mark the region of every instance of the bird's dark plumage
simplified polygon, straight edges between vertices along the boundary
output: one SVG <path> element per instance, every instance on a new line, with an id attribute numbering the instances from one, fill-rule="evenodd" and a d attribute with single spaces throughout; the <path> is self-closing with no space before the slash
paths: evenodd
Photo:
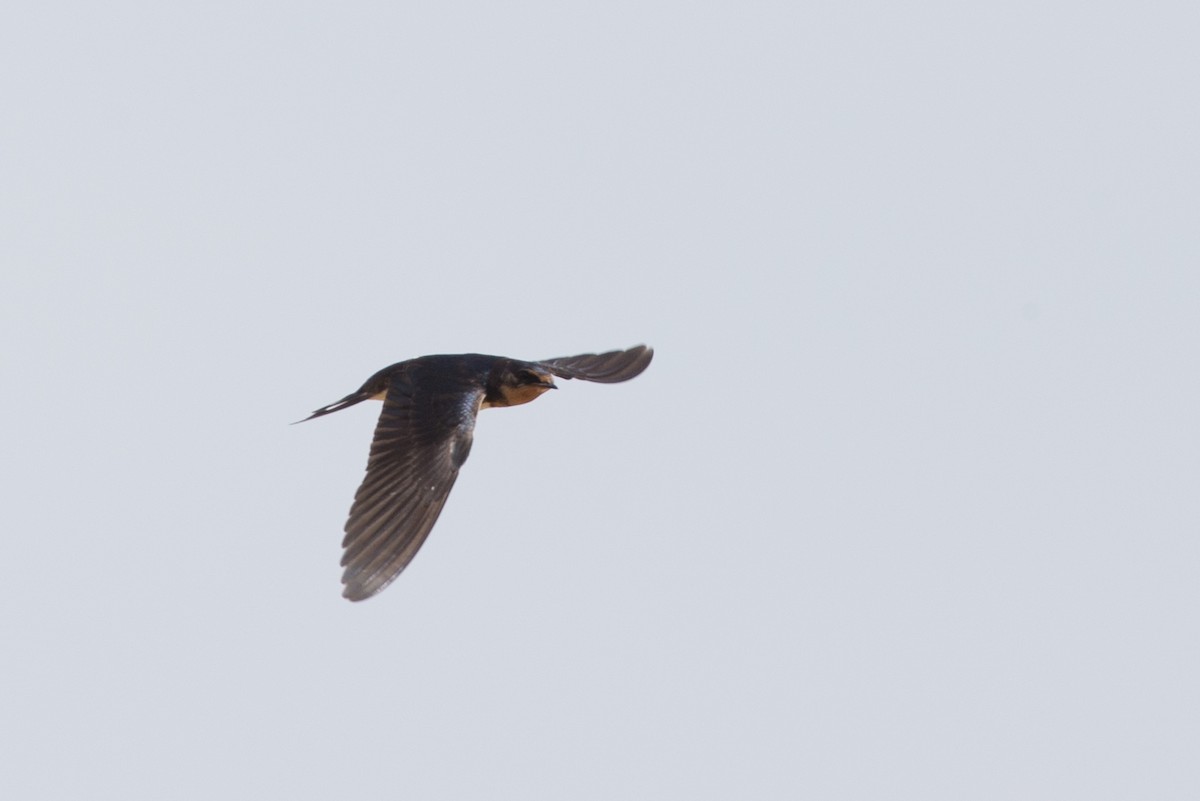
<path id="1" fill-rule="evenodd" d="M 428 356 L 397 363 L 371 376 L 357 392 L 312 413 L 306 420 L 337 411 L 371 398 L 384 401 L 373 439 L 365 477 L 356 494 L 345 528 L 343 566 L 344 597 L 358 602 L 379 592 L 401 573 L 427 538 L 469 453 L 476 416 L 481 408 L 515 405 L 531 401 L 554 386 L 552 376 L 611 384 L 635 377 L 648 367 L 654 352 L 644 345 L 626 350 L 529 362 L 478 354 Z"/>

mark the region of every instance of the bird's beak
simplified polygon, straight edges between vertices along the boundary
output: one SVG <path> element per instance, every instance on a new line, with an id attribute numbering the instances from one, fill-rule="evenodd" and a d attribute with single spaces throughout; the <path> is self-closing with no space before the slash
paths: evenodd
<path id="1" fill-rule="evenodd" d="M 557 389 L 558 387 L 554 383 L 547 381 L 543 381 L 536 384 L 547 389 Z"/>

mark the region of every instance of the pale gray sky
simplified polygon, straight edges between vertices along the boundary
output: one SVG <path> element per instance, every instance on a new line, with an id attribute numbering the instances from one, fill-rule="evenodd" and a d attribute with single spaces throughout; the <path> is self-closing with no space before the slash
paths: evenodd
<path id="1" fill-rule="evenodd" d="M 1200 798 L 1200 588 L 1200 242 L 1199 13 L 1193 4 L 600 3 L 17 3 L 0 12 L 0 324 L 5 504 L 0 505 L 0 797 L 18 799 L 919 799 Z M 339 597 L 340 528 L 363 469 L 377 405 L 289 427 L 389 363 L 427 353 L 480 351 L 533 359 L 641 343 L 658 351 L 645 375 L 618 387 L 573 383 L 532 405 L 482 414 L 471 457 L 430 540 L 401 580 L 363 605 Z"/>

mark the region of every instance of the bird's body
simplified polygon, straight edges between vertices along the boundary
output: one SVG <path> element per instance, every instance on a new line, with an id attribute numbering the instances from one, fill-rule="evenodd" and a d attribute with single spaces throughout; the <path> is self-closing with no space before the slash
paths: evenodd
<path id="1" fill-rule="evenodd" d="M 370 399 L 384 400 L 383 408 L 375 432 L 364 481 L 358 489 L 345 528 L 343 567 L 344 596 L 357 602 L 380 592 L 407 566 L 428 535 L 471 448 L 475 419 L 479 409 L 518 405 L 529 402 L 554 387 L 554 376 L 614 384 L 639 375 L 652 360 L 653 350 L 641 345 L 632 349 L 531 362 L 479 354 L 425 356 L 392 365 L 374 374 L 355 392 L 314 412 L 306 421 Z"/>

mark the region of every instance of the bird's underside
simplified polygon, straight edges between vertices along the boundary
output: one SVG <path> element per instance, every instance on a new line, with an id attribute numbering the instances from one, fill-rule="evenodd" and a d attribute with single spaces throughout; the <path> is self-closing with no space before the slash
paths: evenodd
<path id="1" fill-rule="evenodd" d="M 644 345 L 627 350 L 556 358 L 533 362 L 476 354 L 421 357 L 390 366 L 370 377 L 357 392 L 314 412 L 306 421 L 373 398 L 382 398 L 383 406 L 374 434 L 364 480 L 357 491 L 345 527 L 342 556 L 344 597 L 356 602 L 379 593 L 404 570 L 428 536 L 469 453 L 476 415 L 481 408 L 515 405 L 531 401 L 554 386 L 553 377 L 614 384 L 637 376 L 648 367 L 654 352 Z"/>

